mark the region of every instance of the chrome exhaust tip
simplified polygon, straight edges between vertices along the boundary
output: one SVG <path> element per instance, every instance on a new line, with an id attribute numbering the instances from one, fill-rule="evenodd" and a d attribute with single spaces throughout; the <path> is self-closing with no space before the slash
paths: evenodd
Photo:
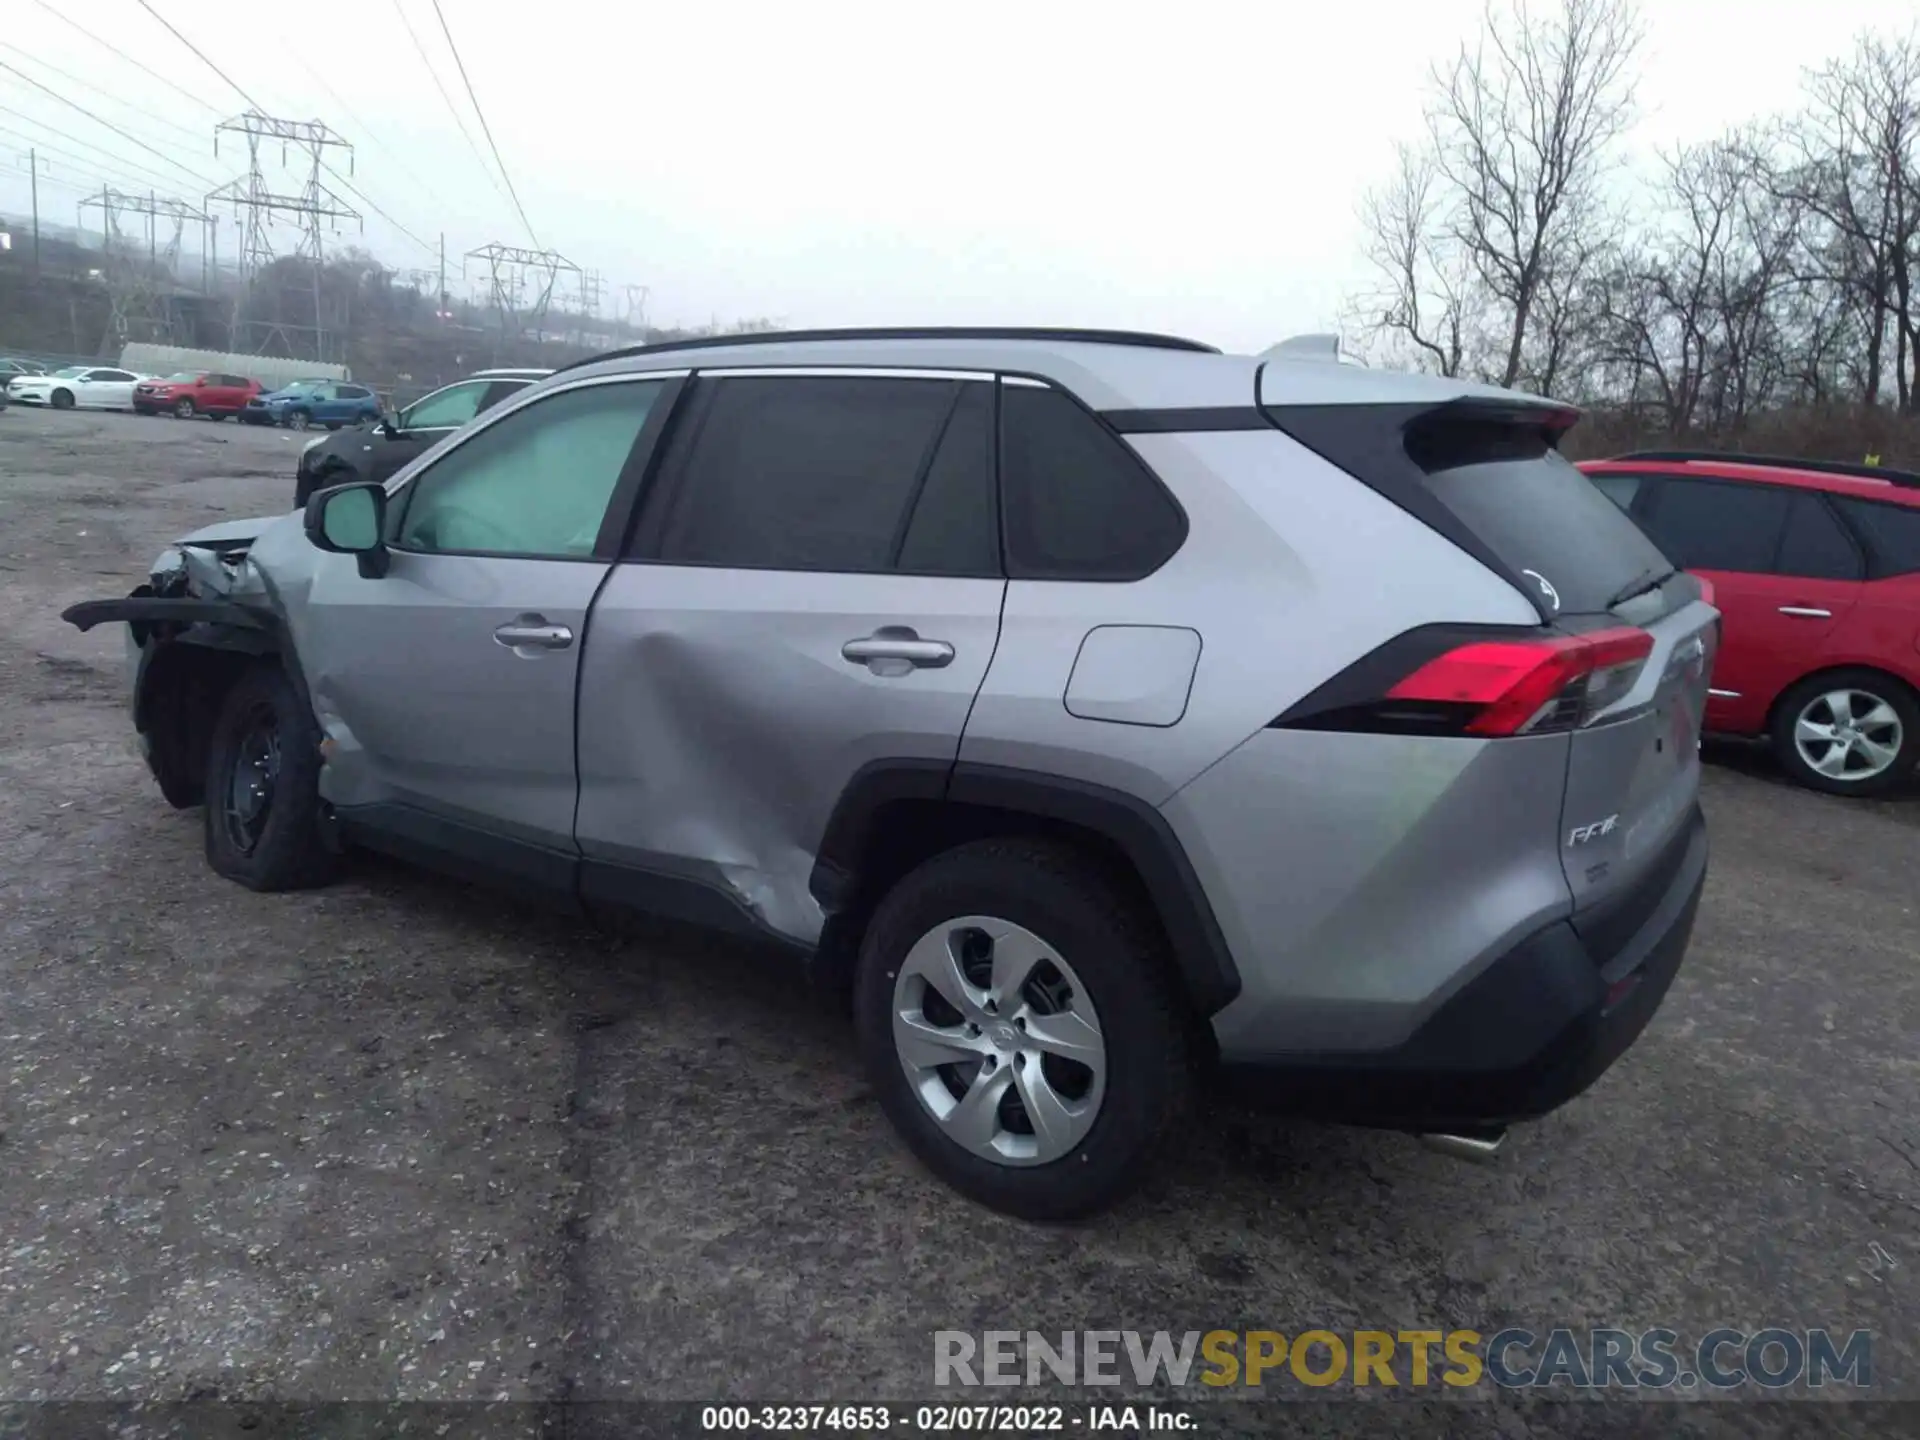
<path id="1" fill-rule="evenodd" d="M 1480 1163 L 1490 1163 L 1497 1158 L 1507 1137 L 1507 1130 L 1501 1130 L 1477 1134 L 1426 1133 L 1419 1136 L 1421 1143 L 1431 1150 L 1459 1159 Z"/>

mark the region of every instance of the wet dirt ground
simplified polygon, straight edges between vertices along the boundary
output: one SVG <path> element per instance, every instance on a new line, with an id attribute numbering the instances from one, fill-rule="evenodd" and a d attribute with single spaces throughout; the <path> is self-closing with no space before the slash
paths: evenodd
<path id="1" fill-rule="evenodd" d="M 667 931 L 614 939 L 408 869 L 365 861 L 321 893 L 262 897 L 217 879 L 202 863 L 199 813 L 169 810 L 139 761 L 124 703 L 120 627 L 79 634 L 56 619 L 69 602 L 124 593 L 176 533 L 290 506 L 297 436 L 225 424 L 14 409 L 0 415 L 0 1399 L 928 1398 L 935 1329 L 1424 1329 L 1583 1326 L 1872 1330 L 1876 1393 L 1920 1396 L 1920 797 L 1852 804 L 1788 789 L 1765 763 L 1729 752 L 1706 776 L 1716 858 L 1689 961 L 1643 1042 L 1581 1100 L 1517 1134 L 1493 1166 L 1463 1165 L 1401 1138 L 1217 1112 L 1148 1192 L 1105 1219 L 1073 1229 L 1025 1226 L 977 1209 L 934 1184 L 893 1141 L 857 1069 L 848 1026 L 763 955 Z M 1503 1433 L 1563 1433 L 1562 1424 L 1511 1412 Z"/>

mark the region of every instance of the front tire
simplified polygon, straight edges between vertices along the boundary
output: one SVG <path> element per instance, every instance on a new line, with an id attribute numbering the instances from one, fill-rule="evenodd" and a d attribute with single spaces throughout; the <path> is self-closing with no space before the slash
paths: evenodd
<path id="1" fill-rule="evenodd" d="M 287 428 L 297 431 L 304 431 L 308 429 L 311 423 L 311 417 L 306 411 L 295 410 L 288 413 L 284 422 Z"/>
<path id="2" fill-rule="evenodd" d="M 225 698 L 211 741 L 206 778 L 204 811 L 206 859 L 215 872 L 259 892 L 303 889 L 323 884 L 334 876 L 338 858 L 323 840 L 318 780 L 321 764 L 319 727 L 282 669 L 264 664 L 242 676 Z"/>
<path id="3" fill-rule="evenodd" d="M 52 408 L 59 410 L 68 410 L 75 407 L 75 397 L 69 390 L 57 389 L 51 394 L 50 401 Z"/>
<path id="4" fill-rule="evenodd" d="M 188 420 L 193 418 L 197 412 L 194 401 L 190 398 L 183 397 L 177 401 L 174 407 L 174 415 L 181 420 Z"/>
<path id="5" fill-rule="evenodd" d="M 1920 761 L 1920 703 L 1910 689 L 1892 677 L 1870 669 L 1852 668 L 1809 677 L 1792 688 L 1779 702 L 1771 729 L 1772 746 L 1783 768 L 1797 784 L 1830 794 L 1857 796 L 1882 795 L 1907 781 Z"/>
<path id="6" fill-rule="evenodd" d="M 960 1192 L 998 1211 L 1029 1220 L 1069 1220 L 1104 1210 L 1134 1190 L 1178 1133 L 1192 1098 L 1192 1052 L 1187 1014 L 1176 990 L 1159 928 L 1126 889 L 1073 848 L 1031 840 L 987 840 L 936 856 L 899 881 L 880 904 L 864 937 L 856 981 L 856 1015 L 863 1058 L 881 1105 L 907 1144 L 927 1167 Z"/>

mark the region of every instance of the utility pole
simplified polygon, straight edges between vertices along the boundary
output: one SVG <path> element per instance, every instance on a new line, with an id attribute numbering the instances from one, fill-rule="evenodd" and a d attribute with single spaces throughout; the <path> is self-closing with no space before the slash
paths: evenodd
<path id="1" fill-rule="evenodd" d="M 40 232 L 37 183 L 38 177 L 38 165 L 37 150 L 30 148 L 29 155 L 29 165 L 32 206 L 33 271 L 37 278 L 41 267 Z"/>
<path id="2" fill-rule="evenodd" d="M 437 316 L 443 314 L 449 310 L 446 280 L 446 256 L 444 231 L 438 237 L 438 277 L 435 308 Z"/>

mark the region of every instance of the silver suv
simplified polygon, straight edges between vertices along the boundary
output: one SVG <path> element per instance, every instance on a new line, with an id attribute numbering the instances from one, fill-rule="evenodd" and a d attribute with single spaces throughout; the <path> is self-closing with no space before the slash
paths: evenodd
<path id="1" fill-rule="evenodd" d="M 558 371 L 436 444 L 387 482 L 324 489 L 298 514 L 187 536 L 130 598 L 74 606 L 71 623 L 129 622 L 136 726 L 165 797 L 205 808 L 205 852 L 216 871 L 262 891 L 322 883 L 351 843 L 591 911 L 633 907 L 769 938 L 850 1003 L 871 1081 L 892 1121 L 926 1165 L 971 1197 L 1024 1217 L 1080 1216 L 1123 1195 L 1179 1130 L 1198 1077 L 1317 1117 L 1411 1130 L 1469 1150 L 1579 1094 L 1633 1041 L 1662 999 L 1687 945 L 1707 863 L 1696 744 L 1719 618 L 1699 589 L 1555 449 L 1575 411 L 1454 380 L 1372 372 L 1287 348 L 1247 357 L 1176 339 L 1102 331 L 929 330 L 790 333 L 653 345 Z"/>

